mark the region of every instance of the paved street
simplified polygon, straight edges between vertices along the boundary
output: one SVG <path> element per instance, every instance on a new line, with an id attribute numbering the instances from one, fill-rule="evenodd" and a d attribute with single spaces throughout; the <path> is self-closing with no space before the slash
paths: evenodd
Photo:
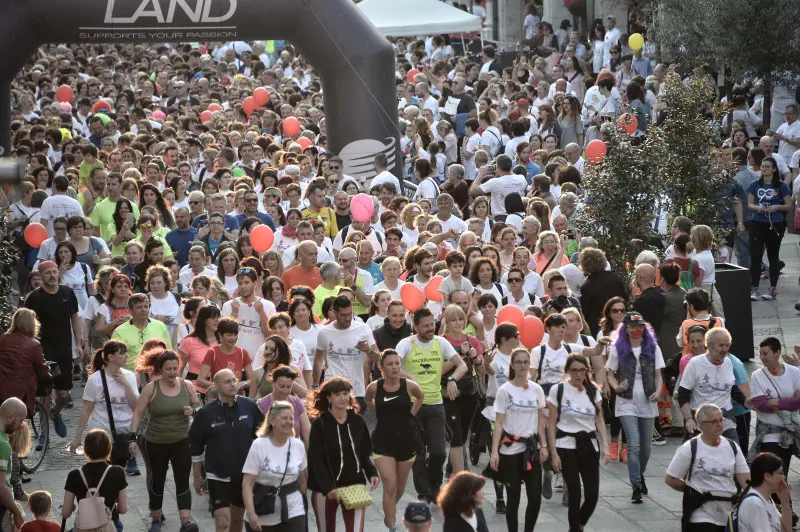
<path id="1" fill-rule="evenodd" d="M 679 442 L 674 438 L 664 447 L 654 447 L 647 477 L 650 494 L 643 505 L 631 505 L 626 465 L 621 463 L 610 464 L 602 469 L 600 503 L 586 530 L 596 532 L 612 532 L 642 531 L 655 532 L 679 530 L 681 496 L 663 484 L 663 474 Z M 799 237 L 789 234 L 784 240 L 781 255 L 786 264 L 779 286 L 780 295 L 776 301 L 753 303 L 755 344 L 766 336 L 775 335 L 791 348 L 796 343 L 800 344 L 800 314 L 794 310 L 794 304 L 800 295 L 798 284 L 800 269 Z M 70 455 L 64 448 L 70 439 L 61 439 L 54 435 L 46 461 L 30 483 L 25 485 L 26 490 L 45 489 L 54 495 L 54 515 L 62 499 L 64 482 L 67 472 L 82 463 L 81 457 Z M 149 519 L 144 475 L 129 479 L 129 512 L 122 517 L 126 530 L 135 531 L 145 530 Z M 561 492 L 556 492 L 552 500 L 543 502 L 538 522 L 540 530 L 567 531 L 566 509 L 561 504 Z M 168 519 L 164 528 L 165 532 L 177 532 L 179 527 L 174 500 L 174 485 L 169 477 L 164 512 Z M 488 485 L 485 493 L 487 502 L 484 509 L 491 530 L 505 530 L 504 516 L 495 514 L 493 489 Z M 207 510 L 207 499 L 195 496 L 193 503 L 195 508 L 194 515 L 203 531 L 214 531 L 213 520 Z M 367 530 L 384 530 L 379 489 L 375 493 L 375 504 L 367 511 Z M 69 429 L 71 438 L 80 413 L 80 389 L 72 391 L 77 407 L 64 413 Z M 800 470 L 794 468 L 789 481 L 796 493 L 800 491 Z M 399 512 L 401 516 L 404 503 L 414 499 L 413 487 L 410 479 Z M 746 365 L 751 372 L 759 367 L 759 360 L 755 359 Z M 480 466 L 482 470 L 488 458 L 484 453 Z M 520 513 L 522 524 L 525 505 L 523 501 Z M 767 281 L 762 281 L 762 292 L 766 289 Z M 309 528 L 315 528 L 312 516 Z"/>

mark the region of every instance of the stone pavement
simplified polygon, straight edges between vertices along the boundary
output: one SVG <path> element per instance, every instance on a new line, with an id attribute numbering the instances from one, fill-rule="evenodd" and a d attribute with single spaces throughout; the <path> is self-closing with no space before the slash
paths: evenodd
<path id="1" fill-rule="evenodd" d="M 646 478 L 650 494 L 642 505 L 631 505 L 630 500 L 630 487 L 625 463 L 613 463 L 602 467 L 599 505 L 586 530 L 594 532 L 630 532 L 646 530 L 650 532 L 679 531 L 681 496 L 663 483 L 664 472 L 679 443 L 678 439 L 669 439 L 666 446 L 654 447 Z M 800 297 L 798 278 L 800 274 L 800 238 L 794 235 L 786 235 L 780 255 L 786 264 L 779 286 L 780 295 L 776 301 L 753 303 L 755 346 L 766 336 L 777 336 L 790 350 L 794 344 L 800 344 L 800 313 L 795 311 L 794 304 Z M 64 413 L 70 432 L 68 439 L 61 439 L 54 435 L 45 462 L 29 484 L 25 485 L 26 490 L 45 489 L 51 492 L 55 498 L 53 516 L 62 500 L 64 481 L 69 470 L 80 465 L 83 458 L 68 453 L 65 449 L 80 414 L 80 388 L 72 392 L 77 407 Z M 121 518 L 127 531 L 145 531 L 150 520 L 144 474 L 139 477 L 129 477 L 129 511 Z M 566 508 L 561 505 L 561 493 L 556 491 L 551 501 L 543 501 L 537 524 L 541 530 L 564 531 L 568 529 Z M 164 532 L 177 532 L 179 527 L 174 500 L 174 484 L 169 474 L 164 512 L 168 519 L 164 527 Z M 505 530 L 505 517 L 494 512 L 494 490 L 487 484 L 484 510 L 490 530 Z M 193 497 L 194 516 L 203 532 L 214 531 L 213 520 L 207 510 L 207 497 Z M 367 530 L 385 530 L 380 501 L 381 487 L 374 494 L 375 503 L 367 512 Z M 406 502 L 414 501 L 415 495 L 410 478 L 398 510 L 399 520 Z M 796 494 L 800 489 L 800 469 L 794 467 L 789 481 Z M 760 362 L 756 358 L 746 364 L 749 373 L 759 368 Z M 479 466 L 481 471 L 489 458 L 484 452 Z M 524 523 L 524 500 L 520 509 L 520 524 Z M 441 523 L 440 514 L 434 510 L 434 519 Z M 316 529 L 312 514 L 309 529 Z M 762 281 L 762 291 L 766 290 L 766 281 Z"/>

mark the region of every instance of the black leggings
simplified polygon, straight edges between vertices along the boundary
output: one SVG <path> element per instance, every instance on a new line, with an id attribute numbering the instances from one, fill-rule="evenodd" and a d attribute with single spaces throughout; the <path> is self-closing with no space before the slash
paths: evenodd
<path id="1" fill-rule="evenodd" d="M 526 490 L 527 504 L 525 515 L 524 532 L 533 532 L 540 511 L 541 499 L 542 471 L 537 459 L 530 471 L 526 471 L 526 467 L 524 463 L 524 455 L 521 453 L 513 455 L 499 454 L 499 474 L 507 488 L 507 504 L 506 519 L 508 532 L 518 532 L 518 511 L 521 499 L 521 488 L 524 481 Z"/>
<path id="2" fill-rule="evenodd" d="M 153 511 L 162 509 L 165 482 L 168 468 L 171 463 L 175 485 L 177 504 L 179 510 L 191 510 L 191 493 L 189 483 L 189 477 L 191 469 L 191 457 L 189 449 L 189 440 L 187 438 L 171 444 L 161 444 L 150 442 L 145 439 L 140 440 L 140 447 L 146 467 L 148 493 L 149 497 L 149 509 Z"/>
<path id="3" fill-rule="evenodd" d="M 771 224 L 752 220 L 748 225 L 748 229 L 751 258 L 751 265 L 750 270 L 752 287 L 756 289 L 759 285 L 761 274 L 761 267 L 764 250 L 766 249 L 769 265 L 770 286 L 776 288 L 780 274 L 780 261 L 779 254 L 781 243 L 786 227 L 785 221 Z"/>
<path id="4" fill-rule="evenodd" d="M 478 398 L 477 394 L 461 394 L 453 401 L 446 399 L 443 401 L 445 409 L 447 435 L 448 435 L 451 447 L 460 447 L 467 444 L 470 428 L 478 410 Z"/>
<path id="5" fill-rule="evenodd" d="M 570 532 L 579 532 L 588 522 L 596 507 L 599 496 L 599 454 L 595 452 L 579 452 L 574 449 L 557 448 L 561 464 L 561 468 L 565 487 L 568 491 L 568 519 Z M 583 483 L 584 501 L 581 505 L 581 479 Z"/>

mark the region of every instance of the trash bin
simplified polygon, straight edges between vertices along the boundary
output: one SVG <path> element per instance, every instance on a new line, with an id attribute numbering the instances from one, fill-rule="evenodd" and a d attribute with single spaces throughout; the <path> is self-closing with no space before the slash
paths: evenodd
<path id="1" fill-rule="evenodd" d="M 722 298 L 725 317 L 726 327 L 732 336 L 731 352 L 741 360 L 746 361 L 754 358 L 753 322 L 750 295 L 750 274 L 749 269 L 726 263 L 718 263 L 715 268 L 716 282 L 716 288 Z"/>

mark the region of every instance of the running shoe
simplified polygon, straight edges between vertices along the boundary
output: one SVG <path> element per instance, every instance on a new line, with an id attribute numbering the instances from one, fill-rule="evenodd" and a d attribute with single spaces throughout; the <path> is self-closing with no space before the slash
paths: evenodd
<path id="1" fill-rule="evenodd" d="M 38 436 L 36 440 L 35 451 L 40 452 L 44 449 L 46 441 L 45 437 L 43 434 Z"/>
<path id="2" fill-rule="evenodd" d="M 659 446 L 663 446 L 667 444 L 665 437 L 660 433 L 658 429 L 654 427 L 653 431 L 652 440 L 652 445 Z"/>
<path id="3" fill-rule="evenodd" d="M 634 484 L 631 499 L 631 503 L 636 504 L 642 504 L 643 502 L 642 495 L 642 491 L 640 487 Z"/>
<path id="4" fill-rule="evenodd" d="M 128 458 L 125 469 L 126 474 L 130 476 L 139 476 L 141 473 L 139 468 L 135 457 L 133 456 Z"/>
<path id="5" fill-rule="evenodd" d="M 502 499 L 500 499 L 496 501 L 496 513 L 498 514 L 505 515 L 507 510 L 506 507 L 505 501 Z"/>
<path id="6" fill-rule="evenodd" d="M 556 473 L 554 475 L 554 489 L 558 490 L 562 490 L 563 488 L 563 479 L 561 475 L 562 474 Z"/>
<path id="7" fill-rule="evenodd" d="M 755 288 L 752 288 L 751 291 L 750 299 L 753 301 L 757 301 L 761 300 L 761 295 L 759 289 Z M 800 305 L 800 301 L 796 306 Z"/>
<path id="8" fill-rule="evenodd" d="M 551 500 L 553 492 L 552 483 L 552 472 L 546 472 L 544 476 L 542 488 L 542 497 L 547 500 Z"/>
<path id="9" fill-rule="evenodd" d="M 767 293 L 762 295 L 761 294 L 761 299 L 769 301 L 770 300 L 775 300 L 777 296 L 777 292 L 776 287 L 770 287 Z"/>
<path id="10" fill-rule="evenodd" d="M 641 480 L 641 491 L 644 496 L 648 495 L 648 489 L 646 485 L 644 477 L 642 477 Z"/>
<path id="11" fill-rule="evenodd" d="M 199 532 L 199 528 L 197 524 L 190 519 L 187 519 L 182 521 L 179 532 Z"/>
<path id="12" fill-rule="evenodd" d="M 60 413 L 52 413 L 51 416 L 56 434 L 61 438 L 65 438 L 67 435 L 67 428 L 65 423 Z"/>
<path id="13" fill-rule="evenodd" d="M 148 529 L 147 528 L 147 532 L 161 532 L 162 530 L 162 522 L 161 518 L 154 518 L 156 519 L 152 519 L 151 523 Z"/>

